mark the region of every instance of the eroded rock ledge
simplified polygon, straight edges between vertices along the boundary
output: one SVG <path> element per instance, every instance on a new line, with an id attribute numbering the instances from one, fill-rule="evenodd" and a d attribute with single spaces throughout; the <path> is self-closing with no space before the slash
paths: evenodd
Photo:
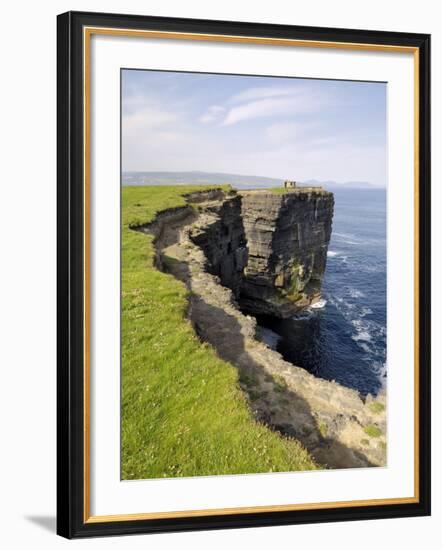
<path id="1" fill-rule="evenodd" d="M 275 224 L 275 230 L 267 229 L 269 222 L 264 231 L 273 235 L 272 239 L 259 237 L 258 224 L 252 221 L 256 206 L 252 207 L 247 196 L 229 193 L 214 192 L 187 195 L 188 206 L 159 213 L 153 223 L 135 229 L 154 234 L 157 253 L 157 266 L 183 281 L 190 291 L 188 316 L 200 338 L 213 346 L 221 358 L 238 367 L 240 384 L 248 399 L 255 418 L 284 435 L 299 439 L 323 467 L 338 468 L 381 466 L 386 464 L 386 440 L 385 395 L 368 396 L 364 401 L 356 391 L 316 377 L 284 360 L 279 354 L 257 339 L 255 318 L 240 311 L 245 268 L 249 269 L 250 257 L 262 258 L 250 244 L 250 227 L 254 227 L 256 243 L 264 243 L 264 249 L 268 251 L 272 240 L 289 231 L 287 223 Z M 301 277 L 307 289 L 310 282 L 314 283 L 326 264 L 321 241 L 328 243 L 330 226 L 323 218 L 327 210 L 334 206 L 325 196 L 313 202 L 309 214 L 305 216 L 305 228 L 298 231 L 299 249 L 307 250 L 306 242 L 315 243 L 310 266 Z M 274 282 L 280 275 L 292 285 L 294 269 L 281 263 L 285 250 L 279 249 L 275 256 L 266 252 L 273 274 L 269 280 Z M 271 193 L 261 193 L 256 205 L 269 198 L 276 212 L 290 208 L 291 200 L 277 195 L 274 203 Z M 307 236 L 305 232 L 310 216 L 316 217 L 318 224 Z M 289 212 L 285 219 L 296 223 Z M 273 297 L 264 303 L 277 304 Z M 309 296 L 314 300 L 316 291 Z"/>

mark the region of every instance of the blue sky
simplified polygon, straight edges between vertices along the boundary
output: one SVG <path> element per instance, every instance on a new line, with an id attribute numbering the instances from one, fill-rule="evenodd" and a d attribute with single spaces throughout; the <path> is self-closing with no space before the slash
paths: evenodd
<path id="1" fill-rule="evenodd" d="M 209 74 L 124 70 L 122 74 L 122 171 L 191 171 L 223 172 L 299 180 L 367 181 L 377 186 L 386 186 L 386 84 L 377 83 Z"/>

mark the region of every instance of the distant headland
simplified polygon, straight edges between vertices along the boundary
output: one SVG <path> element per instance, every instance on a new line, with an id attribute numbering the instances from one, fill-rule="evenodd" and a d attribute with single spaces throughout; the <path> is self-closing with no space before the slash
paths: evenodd
<path id="1" fill-rule="evenodd" d="M 217 172 L 191 171 L 123 171 L 122 176 L 122 183 L 124 186 L 129 185 L 187 185 L 191 184 L 204 185 L 220 185 L 229 184 L 238 189 L 263 189 L 281 186 L 285 178 L 275 178 Z M 302 181 L 295 182 L 301 186 L 318 187 L 318 186 L 326 188 L 330 190 L 341 189 L 353 189 L 384 190 L 384 188 L 376 186 L 368 182 L 358 181 L 339 182 L 333 181 L 321 181 L 313 179 Z"/>

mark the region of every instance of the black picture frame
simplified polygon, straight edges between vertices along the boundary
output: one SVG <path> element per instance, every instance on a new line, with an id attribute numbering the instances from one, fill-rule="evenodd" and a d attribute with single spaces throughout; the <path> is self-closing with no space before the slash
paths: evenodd
<path id="1" fill-rule="evenodd" d="M 57 415 L 57 531 L 60 536 L 71 538 L 146 533 L 248 527 L 430 515 L 430 36 L 426 34 L 403 33 L 203 20 L 76 12 L 69 12 L 58 16 L 57 63 L 57 160 L 58 195 L 57 200 L 57 271 L 58 275 L 57 296 L 58 305 L 57 322 Z M 84 408 L 85 399 L 84 358 L 84 230 L 85 217 L 83 189 L 84 165 L 84 120 L 83 52 L 85 27 L 101 27 L 253 37 L 262 37 L 353 44 L 415 47 L 419 61 L 419 169 L 418 237 L 419 249 L 419 343 L 418 357 L 419 365 L 418 394 L 419 420 L 419 498 L 414 503 L 376 505 L 289 511 L 271 511 L 203 516 L 92 522 L 85 517 Z"/>

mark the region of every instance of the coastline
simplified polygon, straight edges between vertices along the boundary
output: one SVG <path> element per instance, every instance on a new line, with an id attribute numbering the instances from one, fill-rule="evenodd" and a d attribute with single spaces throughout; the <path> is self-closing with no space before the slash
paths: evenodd
<path id="1" fill-rule="evenodd" d="M 363 399 L 358 392 L 331 381 L 321 379 L 283 360 L 281 355 L 256 338 L 256 319 L 242 313 L 231 290 L 221 285 L 219 278 L 207 272 L 207 260 L 201 248 L 195 245 L 192 235 L 204 231 L 207 226 L 214 223 L 213 201 L 214 197 L 210 197 L 211 208 L 205 208 L 204 199 L 189 195 L 186 199 L 186 212 L 173 210 L 160 212 L 153 223 L 135 228 L 153 235 L 158 268 L 168 272 L 187 285 L 189 292 L 189 306 L 187 315 L 200 339 L 210 344 L 221 358 L 234 365 L 238 370 L 240 385 L 246 395 L 255 419 L 286 437 L 293 437 L 300 441 L 323 467 L 338 468 L 381 466 L 386 464 L 386 426 L 385 391 L 374 398 L 370 395 Z M 219 196 L 215 200 L 232 200 L 226 193 L 223 198 Z M 199 203 L 196 212 L 192 206 L 192 201 Z"/>

